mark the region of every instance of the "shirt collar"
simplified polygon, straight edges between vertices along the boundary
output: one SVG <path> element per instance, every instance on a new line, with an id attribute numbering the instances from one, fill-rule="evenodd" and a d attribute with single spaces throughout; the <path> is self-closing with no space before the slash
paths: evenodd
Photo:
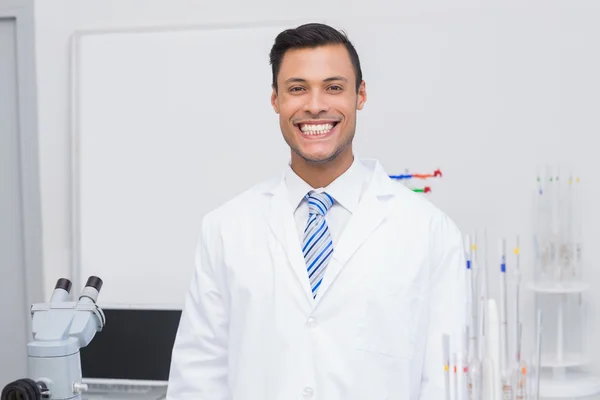
<path id="1" fill-rule="evenodd" d="M 308 192 L 312 190 L 321 191 L 325 191 L 335 199 L 336 203 L 338 203 L 351 213 L 354 212 L 359 202 L 366 172 L 366 168 L 357 157 L 354 157 L 354 161 L 348 169 L 328 186 L 324 188 L 313 188 L 295 173 L 289 164 L 285 174 L 285 179 L 290 203 L 294 210 L 298 207 Z"/>

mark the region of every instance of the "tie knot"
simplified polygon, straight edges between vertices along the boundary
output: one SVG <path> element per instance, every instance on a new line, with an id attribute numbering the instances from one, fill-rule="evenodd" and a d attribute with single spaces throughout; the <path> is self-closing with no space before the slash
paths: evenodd
<path id="1" fill-rule="evenodd" d="M 315 192 L 311 191 L 306 196 L 309 206 L 309 213 L 324 216 L 332 205 L 334 204 L 334 199 L 328 194 L 324 192 L 320 193 Z"/>

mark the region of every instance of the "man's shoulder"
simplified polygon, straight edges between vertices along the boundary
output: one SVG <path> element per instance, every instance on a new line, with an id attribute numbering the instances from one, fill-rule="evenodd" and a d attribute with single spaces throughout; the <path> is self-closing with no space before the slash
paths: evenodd
<path id="1" fill-rule="evenodd" d="M 392 212 L 403 216 L 410 215 L 411 219 L 422 226 L 427 227 L 427 232 L 437 231 L 441 230 L 446 231 L 450 230 L 454 233 L 458 233 L 458 228 L 454 220 L 443 210 L 429 199 L 426 194 L 414 192 L 414 191 L 402 183 L 394 181 L 395 191 L 392 208 Z"/>
<path id="2" fill-rule="evenodd" d="M 414 191 L 403 183 L 396 181 L 392 181 L 395 196 L 393 201 L 398 208 L 410 210 L 411 213 L 415 213 L 423 217 L 440 216 L 444 214 L 442 210 L 431 201 L 427 196 L 427 194 L 419 193 Z"/>
<path id="3" fill-rule="evenodd" d="M 382 164 L 376 159 L 360 159 L 366 170 L 370 171 L 369 176 L 369 185 L 384 201 L 392 215 L 404 216 L 409 215 L 420 220 L 424 219 L 437 218 L 444 216 L 444 212 L 428 199 L 428 194 L 416 192 L 401 181 L 391 178 Z"/>
<path id="4" fill-rule="evenodd" d="M 231 222 L 240 221 L 254 215 L 258 215 L 258 211 L 263 207 L 268 197 L 266 194 L 281 182 L 281 177 L 276 177 L 257 183 L 234 196 L 229 199 L 215 208 L 206 213 L 203 219 L 205 224 L 218 225 Z"/>

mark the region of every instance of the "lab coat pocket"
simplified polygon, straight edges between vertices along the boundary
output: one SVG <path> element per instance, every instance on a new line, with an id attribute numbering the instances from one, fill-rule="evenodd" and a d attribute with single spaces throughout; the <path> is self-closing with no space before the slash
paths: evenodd
<path id="1" fill-rule="evenodd" d="M 422 308 L 421 293 L 421 287 L 413 282 L 404 282 L 366 289 L 364 299 L 358 320 L 357 345 L 358 350 L 373 352 L 400 358 L 409 358 L 415 345 L 418 328 L 418 318 Z"/>

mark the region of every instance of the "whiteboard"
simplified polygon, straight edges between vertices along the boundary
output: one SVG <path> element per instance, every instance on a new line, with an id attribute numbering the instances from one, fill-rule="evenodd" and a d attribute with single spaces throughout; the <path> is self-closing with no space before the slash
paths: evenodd
<path id="1" fill-rule="evenodd" d="M 181 307 L 192 271 L 202 215 L 256 183 L 279 173 L 289 160 L 289 150 L 279 132 L 278 118 L 270 106 L 271 72 L 267 56 L 277 32 L 297 24 L 282 24 L 82 33 L 74 40 L 73 153 L 73 273 L 81 285 L 90 274 L 105 279 L 101 302 Z M 390 174 L 431 172 L 440 167 L 444 176 L 428 183 L 433 191 L 426 196 L 454 219 L 465 233 L 485 228 L 492 244 L 502 235 L 510 241 L 519 233 L 525 249 L 530 231 L 530 210 L 537 164 L 548 161 L 567 162 L 582 175 L 594 162 L 578 157 L 587 138 L 584 132 L 570 129 L 572 120 L 583 117 L 576 107 L 561 107 L 561 95 L 556 83 L 574 82 L 581 76 L 581 61 L 585 60 L 587 84 L 598 85 L 598 77 L 589 80 L 599 63 L 595 55 L 572 50 L 564 60 L 549 43 L 562 42 L 564 32 L 556 21 L 540 20 L 534 31 L 526 19 L 504 15 L 474 15 L 468 13 L 416 16 L 409 20 L 378 19 L 325 21 L 347 31 L 361 58 L 368 96 L 365 109 L 359 112 L 355 149 L 358 156 L 379 159 Z M 587 123 L 598 128 L 598 121 L 590 117 Z M 523 250 L 523 265 L 527 265 L 528 253 Z M 498 32 L 505 23 L 512 29 Z"/>

